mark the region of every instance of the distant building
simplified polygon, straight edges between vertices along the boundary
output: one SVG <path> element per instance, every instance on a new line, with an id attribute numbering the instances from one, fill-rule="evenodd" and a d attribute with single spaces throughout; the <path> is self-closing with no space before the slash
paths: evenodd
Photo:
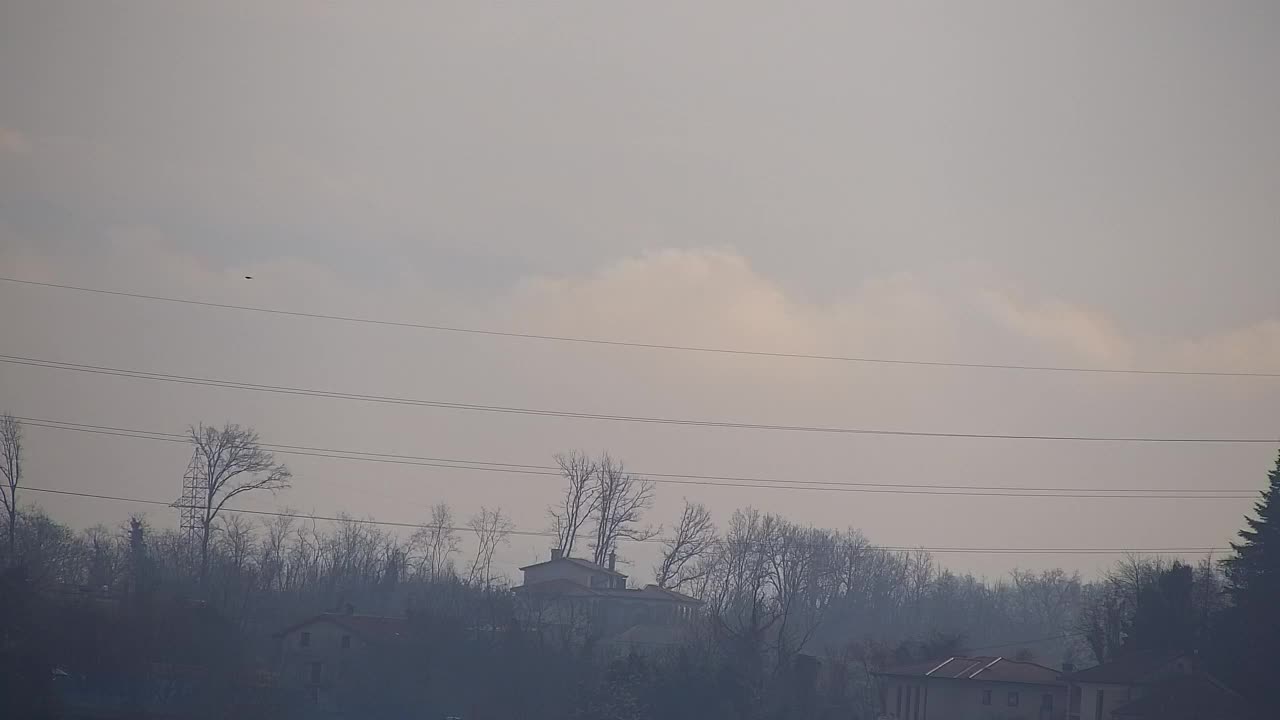
<path id="1" fill-rule="evenodd" d="M 409 623 L 406 618 L 357 615 L 349 605 L 345 613 L 321 613 L 289 626 L 273 635 L 279 643 L 278 668 L 280 682 L 283 687 L 300 691 L 319 710 L 333 710 L 336 706 L 337 692 L 369 652 L 383 653 L 407 640 Z"/>
<path id="2" fill-rule="evenodd" d="M 607 643 L 636 650 L 677 645 L 683 640 L 683 629 L 696 614 L 701 602 L 684 594 L 652 585 L 641 588 L 628 588 L 626 575 L 615 570 L 615 558 L 611 555 L 608 567 L 580 558 L 566 557 L 558 550 L 553 550 L 551 560 L 523 567 L 524 583 L 514 589 L 518 599 L 523 622 L 528 626 L 585 637 L 593 637 Z"/>
<path id="3" fill-rule="evenodd" d="M 1205 673 L 1197 671 L 1192 656 L 1134 652 L 1095 667 L 1064 675 L 1070 697 L 1068 720 L 1249 720 L 1252 716 L 1244 699 Z"/>
<path id="4" fill-rule="evenodd" d="M 881 681 L 881 717 L 899 720 L 1060 720 L 1066 716 L 1066 685 L 1060 680 L 1058 671 L 1038 664 L 990 656 L 956 657 L 904 665 L 875 673 Z"/>

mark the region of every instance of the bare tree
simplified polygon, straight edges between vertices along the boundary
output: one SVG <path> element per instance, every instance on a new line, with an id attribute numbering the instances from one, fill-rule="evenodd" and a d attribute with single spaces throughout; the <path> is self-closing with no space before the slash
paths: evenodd
<path id="1" fill-rule="evenodd" d="M 552 520 L 552 531 L 556 533 L 558 546 L 566 557 L 571 555 L 575 540 L 589 517 L 595 512 L 599 499 L 599 489 L 595 482 L 598 468 L 597 462 L 582 453 L 575 451 L 567 455 L 561 454 L 555 457 L 566 483 L 563 497 L 559 506 L 548 507 L 548 513 Z"/>
<path id="2" fill-rule="evenodd" d="M 645 511 L 652 507 L 654 500 L 654 482 L 627 473 L 622 463 L 605 454 L 598 460 L 596 474 L 596 502 L 593 515 L 595 523 L 593 546 L 593 561 L 602 566 L 616 550 L 619 540 L 626 539 L 641 541 L 650 539 L 658 533 L 658 529 L 638 526 Z"/>
<path id="3" fill-rule="evenodd" d="M 1129 607 L 1122 591 L 1112 584 L 1105 581 L 1084 586 L 1074 629 L 1084 640 L 1098 664 L 1112 660 L 1122 647 L 1128 622 Z"/>
<path id="4" fill-rule="evenodd" d="M 281 588 L 284 581 L 285 559 L 285 548 L 294 524 L 294 518 L 288 515 L 281 515 L 263 520 L 264 536 L 259 545 L 260 558 L 258 563 L 262 573 L 262 584 L 265 589 L 270 590 Z"/>
<path id="5" fill-rule="evenodd" d="M 503 514 L 500 508 L 492 510 L 482 507 L 479 513 L 469 520 L 468 525 L 476 535 L 478 546 L 472 565 L 468 574 L 468 583 L 488 587 L 493 581 L 492 568 L 493 557 L 498 545 L 509 545 L 509 536 L 514 527 L 510 519 Z"/>
<path id="6" fill-rule="evenodd" d="M 403 578 L 408 564 L 408 550 L 399 537 L 393 533 L 388 533 L 382 536 L 380 547 L 380 553 L 382 560 L 382 573 L 380 581 L 384 590 L 394 590 Z"/>
<path id="7" fill-rule="evenodd" d="M 256 536 L 254 528 L 247 519 L 239 514 L 231 513 L 220 519 L 218 531 L 221 539 L 220 548 L 224 556 L 223 560 L 232 576 L 238 583 L 244 574 L 256 541 Z"/>
<path id="8" fill-rule="evenodd" d="M 674 536 L 664 544 L 664 550 L 660 563 L 654 568 L 655 584 L 665 589 L 677 589 L 687 583 L 696 582 L 711 568 L 700 561 L 714 551 L 717 540 L 717 531 L 709 511 L 702 503 L 692 503 L 685 499 L 683 511 Z"/>
<path id="9" fill-rule="evenodd" d="M 364 584 L 373 584 L 381 581 L 385 567 L 387 536 L 368 522 L 340 513 L 332 535 L 322 540 L 319 544 L 328 563 L 330 580 L 334 587 L 343 591 Z"/>
<path id="10" fill-rule="evenodd" d="M 775 645 L 779 670 L 804 647 L 821 621 L 835 591 L 837 577 L 834 570 L 836 540 L 834 535 L 818 529 L 801 527 L 776 516 L 767 515 L 763 537 L 766 541 L 769 569 L 768 578 L 779 620 L 776 630 Z"/>
<path id="11" fill-rule="evenodd" d="M 16 536 L 15 555 L 22 558 L 30 586 L 39 588 L 50 587 L 55 584 L 80 583 L 85 573 L 86 552 L 83 544 L 69 528 L 58 523 L 37 508 L 17 516 L 18 530 Z"/>
<path id="12" fill-rule="evenodd" d="M 1072 609 L 1081 606 L 1080 596 L 1082 584 L 1078 574 L 1070 575 L 1060 569 L 1046 570 L 1039 573 L 1015 569 L 1011 572 L 1013 604 L 1011 609 L 1015 614 L 1015 619 L 1041 633 L 1044 629 L 1063 632 L 1066 627 L 1056 626 L 1070 617 Z"/>
<path id="13" fill-rule="evenodd" d="M 7 488 L 0 485 L 0 500 L 7 514 L 7 524 L 8 534 L 7 551 L 11 565 L 16 562 L 15 541 L 17 514 L 17 491 L 21 478 L 22 469 L 21 464 L 22 436 L 21 423 L 11 415 L 7 413 L 0 417 L 0 473 L 3 473 Z"/>
<path id="14" fill-rule="evenodd" d="M 201 471 L 207 482 L 207 492 L 201 500 L 201 556 L 199 578 L 203 586 L 207 577 L 209 562 L 209 546 L 212 524 L 227 502 L 240 494 L 260 490 L 276 490 L 288 487 L 291 473 L 285 465 L 275 463 L 273 454 L 261 448 L 257 431 L 234 424 L 227 424 L 221 429 L 201 424 L 189 428 L 189 438 L 194 447 Z"/>
<path id="15" fill-rule="evenodd" d="M 768 548 L 774 543 L 770 535 L 777 527 L 753 507 L 734 511 L 712 567 L 703 599 L 717 632 L 730 639 L 729 653 L 757 671 L 767 634 L 780 617 L 775 599 L 771 596 L 769 557 Z"/>
<path id="16" fill-rule="evenodd" d="M 454 574 L 454 570 L 452 556 L 459 551 L 459 539 L 453 525 L 454 519 L 450 506 L 445 503 L 438 503 L 432 507 L 431 520 L 414 532 L 410 544 L 423 550 L 419 565 L 419 574 L 431 581 L 439 581 Z"/>
<path id="17" fill-rule="evenodd" d="M 905 599 L 908 609 L 918 619 L 923 611 L 922 604 L 931 589 L 936 578 L 936 569 L 931 554 L 921 548 L 914 551 L 908 551 L 904 553 L 906 573 L 905 578 L 906 582 L 903 588 L 906 594 Z"/>
<path id="18" fill-rule="evenodd" d="M 1159 576 L 1170 568 L 1170 561 L 1164 557 L 1150 557 L 1129 553 L 1116 563 L 1115 567 L 1106 574 L 1106 579 L 1134 603 L 1143 590 L 1155 583 Z"/>
<path id="19" fill-rule="evenodd" d="M 320 574 L 321 553 L 320 549 L 321 545 L 315 520 L 311 520 L 309 524 L 304 524 L 296 529 L 294 542 L 290 545 L 286 565 L 286 576 L 283 584 L 285 589 L 296 590 L 316 581 Z"/>
<path id="20" fill-rule="evenodd" d="M 95 590 L 115 586 L 123 575 L 125 555 L 121 546 L 120 537 L 104 525 L 99 524 L 85 530 L 81 535 L 87 562 L 86 583 Z"/>

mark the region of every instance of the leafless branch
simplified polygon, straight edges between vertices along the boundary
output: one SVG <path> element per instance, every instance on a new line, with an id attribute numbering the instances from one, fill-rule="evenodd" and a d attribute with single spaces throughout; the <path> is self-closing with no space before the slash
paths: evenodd
<path id="1" fill-rule="evenodd" d="M 618 540 L 625 539 L 644 541 L 656 536 L 659 530 L 650 526 L 638 527 L 645 511 L 652 507 L 654 500 L 654 482 L 627 473 L 622 463 L 605 454 L 598 460 L 596 475 L 597 500 L 594 514 L 595 526 L 593 545 L 593 560 L 598 564 L 605 564 L 611 554 L 616 551 Z"/>
<path id="2" fill-rule="evenodd" d="M 0 500 L 7 515 L 7 527 L 8 533 L 7 552 L 11 562 L 15 562 L 15 538 L 18 505 L 17 492 L 22 476 L 22 434 L 21 423 L 11 415 L 7 413 L 0 417 L 0 473 L 4 476 L 5 484 L 0 487 Z"/>
<path id="3" fill-rule="evenodd" d="M 713 550 L 717 541 L 717 532 L 709 510 L 700 503 L 691 503 L 687 499 L 673 538 L 666 542 L 661 560 L 654 569 L 655 583 L 661 588 L 678 589 L 687 583 L 695 582 L 711 569 L 708 565 L 698 562 Z"/>
<path id="4" fill-rule="evenodd" d="M 233 424 L 227 424 L 221 428 L 202 425 L 189 427 L 189 439 L 195 449 L 196 456 L 207 483 L 207 491 L 203 500 L 200 579 L 203 584 L 208 570 L 210 532 L 214 521 L 229 500 L 244 493 L 262 490 L 272 491 L 289 487 L 291 473 L 285 465 L 276 463 L 272 453 L 262 448 L 256 431 Z"/>
<path id="5" fill-rule="evenodd" d="M 512 521 L 498 508 L 492 510 L 482 507 L 479 513 L 469 520 L 468 525 L 476 535 L 478 546 L 472 565 L 468 574 L 468 583 L 488 588 L 494 579 L 492 572 L 493 557 L 498 545 L 509 545 L 509 536 L 514 527 Z"/>
<path id="6" fill-rule="evenodd" d="M 568 454 L 557 455 L 556 460 L 566 484 L 560 505 L 547 508 L 552 521 L 552 531 L 556 533 L 558 546 L 567 557 L 571 555 L 576 538 L 589 517 L 596 511 L 600 496 L 595 481 L 598 470 L 597 462 L 582 453 L 575 451 Z"/>
<path id="7" fill-rule="evenodd" d="M 432 513 L 430 521 L 415 531 L 411 539 L 412 545 L 416 548 L 421 548 L 422 556 L 417 562 L 419 574 L 431 581 L 439 581 L 454 574 L 454 570 L 452 556 L 459 551 L 459 539 L 453 527 L 453 515 L 450 506 L 445 503 L 438 503 L 432 507 Z"/>

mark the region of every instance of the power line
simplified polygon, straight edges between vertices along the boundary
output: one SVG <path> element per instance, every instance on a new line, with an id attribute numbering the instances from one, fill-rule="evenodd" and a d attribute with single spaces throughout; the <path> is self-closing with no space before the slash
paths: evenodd
<path id="1" fill-rule="evenodd" d="M 658 483 L 745 488 L 902 494 L 1103 499 L 1251 499 L 1257 492 L 1249 490 L 1188 490 L 1012 487 L 1008 486 L 964 486 L 889 484 L 754 478 L 733 478 L 729 476 L 703 476 L 668 473 L 653 477 L 637 470 L 635 474 Z M 559 477 L 559 469 L 549 466 L 523 465 L 469 460 L 457 460 L 313 447 L 275 444 L 263 442 L 261 446 L 282 454 L 465 470 Z M 22 423 L 35 427 L 188 444 L 187 435 L 23 417 L 17 417 Z"/>
<path id="2" fill-rule="evenodd" d="M 791 359 L 830 361 L 854 363 L 978 369 L 1105 374 L 1264 378 L 1280 378 L 1280 373 L 1219 371 L 1200 371 L 1157 369 L 1135 369 L 990 363 L 972 363 L 763 351 L 743 349 L 629 341 L 496 330 L 299 311 L 291 311 L 273 308 L 206 301 L 19 279 L 10 277 L 0 277 L 0 281 L 39 287 L 178 304 L 313 319 L 496 337 L 644 349 Z"/>
<path id="3" fill-rule="evenodd" d="M 1100 497 L 1113 497 L 1112 493 L 1197 493 L 1191 496 L 1177 495 L 1172 497 L 1220 497 L 1226 499 L 1247 499 L 1256 496 L 1256 490 L 1238 489 L 1191 490 L 1155 488 L 1080 488 L 873 483 L 845 481 L 816 481 L 773 478 L 657 473 L 634 470 L 634 474 L 648 478 L 674 479 L 679 478 L 714 481 L 881 488 L 1004 491 L 1026 491 L 1032 497 L 1055 497 L 1044 492 L 1109 493 Z M 262 446 L 280 453 L 372 461 L 392 460 L 425 461 L 410 463 L 432 467 L 551 476 L 560 476 L 559 468 L 552 466 L 444 458 L 270 443 L 264 442 Z M 18 416 L 17 419 L 34 426 L 166 441 L 184 444 L 190 443 L 188 436 L 182 434 L 87 424 Z M 1091 497 L 1074 494 L 1068 497 Z M 1225 495 L 1221 493 L 1238 493 L 1242 495 Z M 992 494 L 984 491 L 975 495 Z M 717 485 L 725 482 L 704 483 Z M 744 487 L 740 485 L 726 485 L 732 487 Z"/>
<path id="4" fill-rule="evenodd" d="M 228 513 L 326 521 L 343 522 L 403 528 L 421 528 L 422 523 L 397 522 L 340 516 L 330 516 L 302 513 L 256 510 L 240 508 L 225 508 Z M 24 486 L 19 486 L 22 490 L 68 496 L 133 503 L 174 508 L 179 506 L 175 503 L 157 500 L 117 496 L 113 495 Z M 557 537 L 554 533 L 538 531 L 529 531 L 511 530 L 509 534 L 522 536 Z M 448 527 L 444 529 L 459 532 L 472 530 L 465 527 Z"/>
<path id="5" fill-rule="evenodd" d="M 939 432 L 755 423 L 594 413 L 465 403 L 437 400 L 363 394 L 178 375 L 57 361 L 10 355 L 0 355 L 0 362 L 19 365 L 145 380 L 271 393 L 478 412 L 649 424 L 832 434 L 946 438 L 1132 443 L 1222 444 L 1274 444 L 1280 441 L 1276 439 L 1228 437 L 1136 437 Z"/>
<path id="6" fill-rule="evenodd" d="M 991 554 L 1067 554 L 1080 555 L 1103 554 L 1182 554 L 1223 551 L 1230 548 L 1206 547 L 1115 548 L 1067 548 L 949 547 L 874 546 L 868 547 L 872 550 L 895 552 L 911 552 Z M 329 516 L 304 513 L 227 508 L 226 512 L 243 514 L 323 521 L 344 522 L 381 526 L 416 529 L 424 526 L 419 523 L 388 521 L 342 516 Z M 19 486 L 21 490 L 76 497 L 170 507 L 176 507 L 175 503 L 158 500 L 39 487 Z M 556 533 L 544 531 L 512 530 L 511 535 L 538 537 L 557 537 Z M 664 538 L 636 539 L 620 538 L 628 542 L 663 543 L 669 541 Z M 470 532 L 472 528 L 462 527 L 447 527 L 451 531 Z"/>

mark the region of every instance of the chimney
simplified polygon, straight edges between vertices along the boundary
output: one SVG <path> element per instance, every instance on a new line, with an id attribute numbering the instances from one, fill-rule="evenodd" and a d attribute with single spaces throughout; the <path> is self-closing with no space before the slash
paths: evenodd
<path id="1" fill-rule="evenodd" d="M 563 549 L 558 547 L 551 550 L 551 560 L 558 560 L 563 558 Z"/>
<path id="2" fill-rule="evenodd" d="M 608 556 L 608 569 L 611 571 L 615 571 L 616 559 L 616 552 L 611 551 Z"/>

